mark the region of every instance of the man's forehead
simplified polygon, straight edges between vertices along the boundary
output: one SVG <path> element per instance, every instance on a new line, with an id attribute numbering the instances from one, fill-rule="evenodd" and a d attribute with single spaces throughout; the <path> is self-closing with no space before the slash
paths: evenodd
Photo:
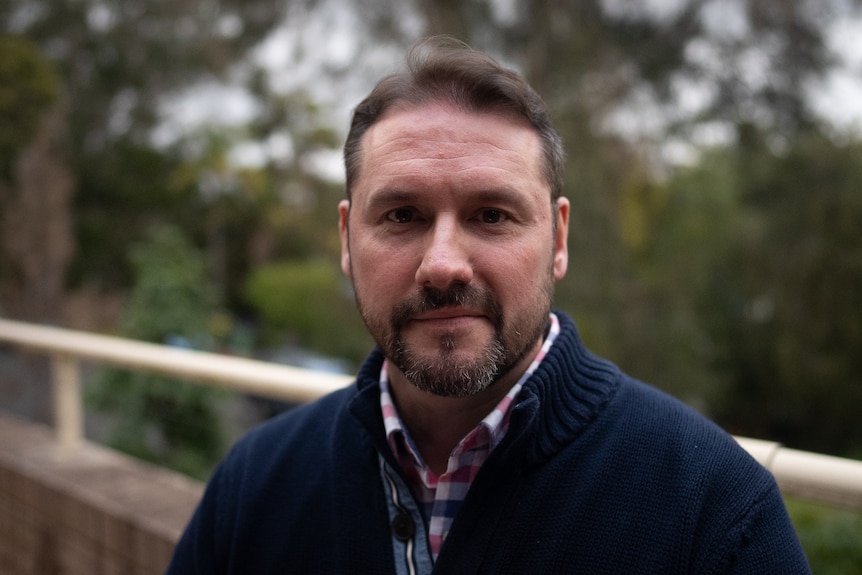
<path id="1" fill-rule="evenodd" d="M 450 105 L 432 103 L 427 105 L 388 110 L 363 136 L 362 145 L 364 159 L 368 160 L 382 152 L 427 153 L 432 154 L 442 146 L 446 146 L 450 151 L 460 149 L 474 153 L 503 153 L 516 151 L 521 154 L 528 153 L 532 150 L 538 151 L 540 144 L 539 136 L 526 121 L 512 114 L 501 114 L 494 111 L 486 112 L 469 112 Z"/>
<path id="2" fill-rule="evenodd" d="M 426 117 L 434 115 L 470 118 L 486 121 L 496 121 L 520 127 L 535 132 L 533 127 L 526 118 L 512 110 L 503 106 L 489 106 L 485 108 L 474 109 L 442 98 L 416 102 L 401 100 L 394 103 L 378 117 L 377 121 L 368 129 L 370 129 L 395 117 L 407 115 L 411 116 Z"/>

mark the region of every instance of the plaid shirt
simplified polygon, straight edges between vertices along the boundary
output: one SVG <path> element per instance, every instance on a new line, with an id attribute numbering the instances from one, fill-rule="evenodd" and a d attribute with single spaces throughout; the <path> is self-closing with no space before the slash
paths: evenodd
<path id="1" fill-rule="evenodd" d="M 380 377 L 381 403 L 385 429 L 390 447 L 401 465 L 415 497 L 422 508 L 427 522 L 429 543 L 433 559 L 436 560 L 453 521 L 477 473 L 492 451 L 503 439 L 508 429 L 509 418 L 518 392 L 546 355 L 559 331 L 558 317 L 550 313 L 551 328 L 540 351 L 524 374 L 492 411 L 454 448 L 449 457 L 447 471 L 438 476 L 427 466 L 410 438 L 393 402 L 388 388 L 387 361 L 383 366 Z"/>

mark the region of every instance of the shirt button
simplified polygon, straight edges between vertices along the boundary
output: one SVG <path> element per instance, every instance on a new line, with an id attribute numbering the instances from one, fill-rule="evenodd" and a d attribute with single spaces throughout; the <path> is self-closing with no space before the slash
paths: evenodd
<path id="1" fill-rule="evenodd" d="M 396 515 L 391 524 L 392 531 L 396 539 L 400 541 L 406 541 L 413 537 L 415 530 L 415 525 L 413 519 L 405 512 L 401 512 Z"/>

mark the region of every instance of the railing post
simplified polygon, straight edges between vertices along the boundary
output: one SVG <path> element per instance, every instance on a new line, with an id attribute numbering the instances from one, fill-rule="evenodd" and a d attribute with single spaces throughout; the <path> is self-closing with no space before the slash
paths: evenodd
<path id="1" fill-rule="evenodd" d="M 52 386 L 54 407 L 55 429 L 58 441 L 61 446 L 69 448 L 76 447 L 81 441 L 83 437 L 83 411 L 80 380 L 79 362 L 74 356 L 66 354 L 53 354 L 52 359 Z"/>

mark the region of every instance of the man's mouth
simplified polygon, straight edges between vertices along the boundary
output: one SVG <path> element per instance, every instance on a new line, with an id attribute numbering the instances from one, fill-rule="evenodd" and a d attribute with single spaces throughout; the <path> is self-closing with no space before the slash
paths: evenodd
<path id="1" fill-rule="evenodd" d="M 416 314 L 412 319 L 416 321 L 440 321 L 479 318 L 487 316 L 484 312 L 475 310 L 450 307 L 446 307 L 427 311 Z"/>

